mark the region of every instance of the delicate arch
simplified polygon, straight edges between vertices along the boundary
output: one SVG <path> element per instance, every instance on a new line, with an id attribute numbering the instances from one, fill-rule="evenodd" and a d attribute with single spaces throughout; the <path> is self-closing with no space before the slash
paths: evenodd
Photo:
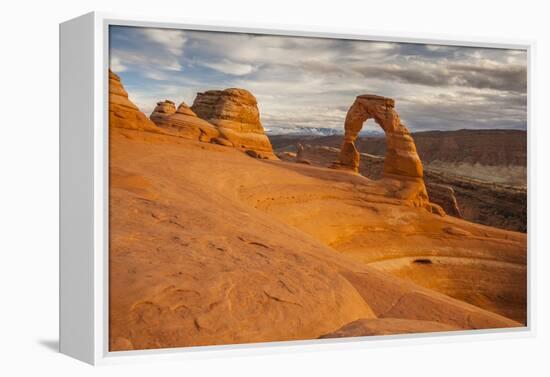
<path id="1" fill-rule="evenodd" d="M 348 111 L 345 121 L 345 134 L 339 160 L 335 163 L 336 167 L 358 171 L 360 156 L 355 146 L 355 141 L 363 126 L 364 122 L 371 118 L 383 129 L 385 133 L 387 146 L 383 172 L 383 176 L 398 176 L 414 178 L 423 178 L 423 168 L 413 140 L 407 128 L 402 123 L 394 108 L 395 104 L 394 99 L 373 95 L 362 95 L 357 97 Z"/>

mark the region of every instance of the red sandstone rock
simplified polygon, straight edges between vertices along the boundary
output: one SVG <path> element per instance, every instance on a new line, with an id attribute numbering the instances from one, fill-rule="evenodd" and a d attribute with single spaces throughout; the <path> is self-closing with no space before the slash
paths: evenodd
<path id="1" fill-rule="evenodd" d="M 217 127 L 221 135 L 232 143 L 237 148 L 244 150 L 253 150 L 261 154 L 264 158 L 277 159 L 273 152 L 271 144 L 268 138 L 265 134 L 260 119 L 256 98 L 249 92 L 243 89 L 231 88 L 223 90 L 212 90 L 197 94 L 191 109 L 199 117 L 209 122 Z"/>
<path id="2" fill-rule="evenodd" d="M 332 167 L 347 169 L 358 172 L 360 155 L 355 146 L 355 141 L 365 121 L 371 118 L 385 131 L 387 148 L 382 176 L 387 179 L 397 179 L 407 183 L 407 188 L 400 191 L 407 193 L 408 198 L 414 206 L 420 206 L 432 211 L 434 207 L 430 206 L 423 178 L 423 167 L 412 138 L 407 128 L 402 123 L 397 113 L 394 109 L 395 103 L 393 99 L 374 95 L 359 95 L 349 109 L 345 121 L 345 135 L 339 159 Z"/>
<path id="3" fill-rule="evenodd" d="M 222 138 L 216 137 L 211 140 L 212 143 L 220 145 L 229 147 L 233 147 L 233 145 L 229 140 Z"/>
<path id="4" fill-rule="evenodd" d="M 360 319 L 352 322 L 331 333 L 326 334 L 320 337 L 321 339 L 328 338 L 353 337 L 360 336 L 387 335 L 397 334 L 418 333 L 447 331 L 460 330 L 460 327 L 454 326 L 449 324 L 432 321 L 416 320 L 396 318 L 377 318 L 375 319 Z"/>
<path id="5" fill-rule="evenodd" d="M 136 105 L 129 100 L 128 95 L 122 84 L 119 76 L 109 70 L 109 127 L 120 128 L 161 133 L 160 129 L 143 113 L 139 109 Z"/>
<path id="6" fill-rule="evenodd" d="M 478 225 L 448 216 L 435 216 L 386 195 L 389 184 L 395 184 L 397 190 L 407 186 L 400 180 L 376 182 L 361 176 L 319 167 L 284 162 L 262 163 L 234 150 L 165 135 L 150 134 L 147 138 L 127 136 L 136 134 L 142 136 L 142 131 L 113 129 L 110 157 L 110 299 L 109 311 L 111 351 L 319 338 L 359 319 L 372 320 L 359 328 L 377 333 L 431 331 L 446 325 L 462 329 L 521 327 L 520 323 L 505 319 L 502 314 L 525 323 L 526 295 L 526 236 Z M 472 282 L 483 282 L 476 285 L 476 294 L 472 294 Z"/>
<path id="7" fill-rule="evenodd" d="M 438 204 L 443 208 L 446 213 L 456 217 L 462 218 L 461 212 L 458 206 L 458 204 L 454 193 L 454 189 L 450 186 L 441 184 L 433 183 L 429 183 L 426 185 L 430 201 Z"/>
<path id="8" fill-rule="evenodd" d="M 217 127 L 198 117 L 188 106 L 185 102 L 181 103 L 176 111 L 175 104 L 171 101 L 167 100 L 159 103 L 150 117 L 158 126 L 162 128 L 165 133 L 180 137 L 207 142 L 215 138 L 221 139 Z"/>
<path id="9" fill-rule="evenodd" d="M 159 127 L 168 125 L 169 123 L 167 120 L 168 117 L 176 112 L 175 103 L 169 100 L 165 100 L 157 103 L 157 105 L 151 114 L 149 118 Z"/>
<path id="10" fill-rule="evenodd" d="M 422 164 L 418 156 L 414 142 L 408 130 L 402 123 L 397 113 L 394 109 L 395 103 L 393 99 L 372 95 L 362 95 L 357 97 L 347 114 L 345 122 L 345 137 L 341 155 L 341 164 L 357 172 L 359 156 L 354 146 L 355 141 L 365 121 L 372 118 L 376 121 L 385 132 L 387 147 L 384 168 L 384 175 L 394 175 L 418 178 L 423 178 Z"/>

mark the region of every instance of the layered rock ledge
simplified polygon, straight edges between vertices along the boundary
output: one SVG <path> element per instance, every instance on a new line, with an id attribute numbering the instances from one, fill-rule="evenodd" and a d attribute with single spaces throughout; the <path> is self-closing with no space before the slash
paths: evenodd
<path id="1" fill-rule="evenodd" d="M 273 152 L 271 144 L 263 129 L 261 122 L 256 98 L 247 90 L 235 88 L 231 88 L 223 90 L 212 90 L 197 94 L 191 109 L 198 117 L 203 119 L 216 126 L 223 138 L 228 140 L 237 148 L 244 150 L 250 150 L 256 152 L 260 158 L 277 159 Z"/>
<path id="2" fill-rule="evenodd" d="M 176 110 L 174 102 L 167 100 L 159 102 L 150 116 L 150 119 L 154 121 L 158 126 L 162 128 L 165 133 L 176 136 L 206 142 L 210 142 L 220 137 L 220 132 L 215 126 L 197 116 L 189 107 L 185 102 L 181 103 Z"/>
<path id="3" fill-rule="evenodd" d="M 124 88 L 118 75 L 109 70 L 109 127 L 155 132 L 161 132 L 157 126 L 142 112 L 139 109 L 128 97 L 128 94 Z"/>
<path id="4" fill-rule="evenodd" d="M 149 117 L 157 126 L 165 126 L 169 123 L 168 120 L 169 117 L 176 112 L 175 102 L 168 100 L 158 102 L 155 108 Z"/>

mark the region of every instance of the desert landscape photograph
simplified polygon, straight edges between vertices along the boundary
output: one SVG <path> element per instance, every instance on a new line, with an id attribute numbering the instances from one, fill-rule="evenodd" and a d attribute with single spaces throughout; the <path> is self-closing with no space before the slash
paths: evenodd
<path id="1" fill-rule="evenodd" d="M 528 327 L 527 253 L 527 52 L 523 50 L 120 26 L 109 26 L 109 189 L 109 351 L 119 351 L 403 334 L 424 334 L 478 330 Z"/>

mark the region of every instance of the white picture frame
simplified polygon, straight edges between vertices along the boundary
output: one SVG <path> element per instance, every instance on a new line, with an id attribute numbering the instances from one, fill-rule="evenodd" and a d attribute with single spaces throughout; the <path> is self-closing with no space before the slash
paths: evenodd
<path id="1" fill-rule="evenodd" d="M 523 328 L 491 330 L 461 331 L 449 333 L 381 336 L 233 345 L 192 347 L 168 349 L 108 352 L 108 160 L 108 73 L 109 25 L 118 25 L 264 34 L 400 42 L 425 43 L 448 45 L 521 49 L 527 51 L 528 63 L 528 117 L 527 121 L 528 153 L 528 225 L 534 217 L 532 181 L 535 131 L 532 123 L 533 55 L 535 46 L 533 41 L 494 40 L 453 37 L 441 38 L 435 35 L 384 33 L 362 30 L 332 29 L 275 25 L 260 25 L 223 22 L 196 23 L 187 20 L 152 18 L 93 12 L 60 24 L 60 352 L 91 364 L 102 364 L 169 359 L 198 358 L 302 351 L 339 350 L 396 345 L 527 337 L 535 336 L 536 320 L 534 313 L 535 252 L 532 247 L 532 226 L 528 234 L 528 325 Z"/>

